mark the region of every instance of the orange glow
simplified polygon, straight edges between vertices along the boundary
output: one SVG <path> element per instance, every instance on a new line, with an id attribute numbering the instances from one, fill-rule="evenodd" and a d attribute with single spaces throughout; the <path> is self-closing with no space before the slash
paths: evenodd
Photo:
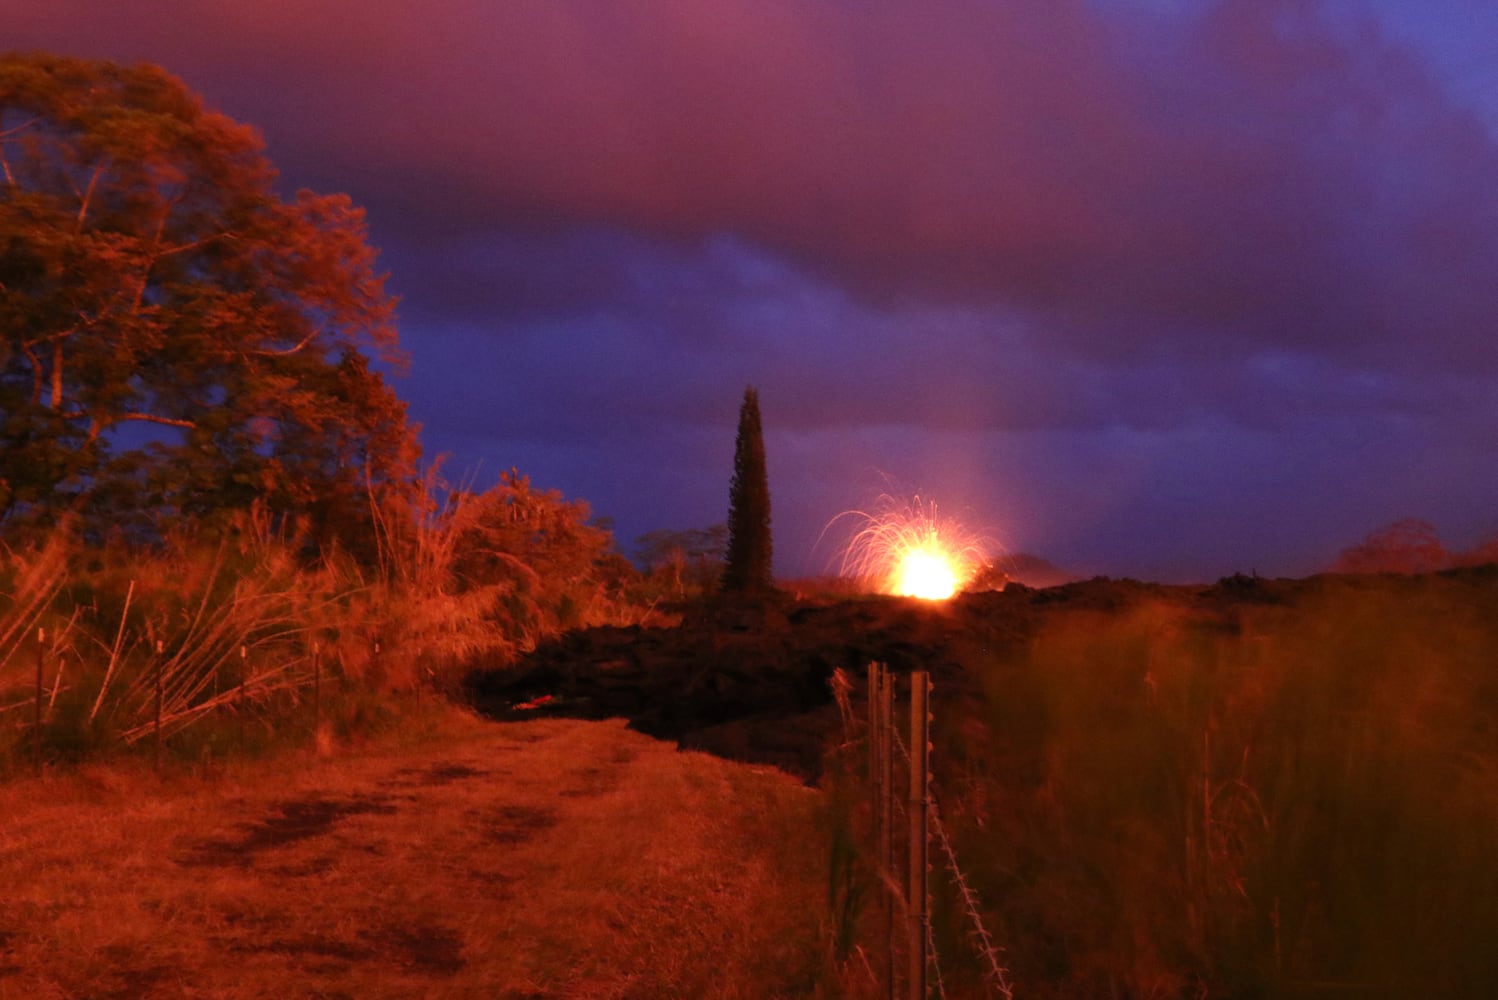
<path id="1" fill-rule="evenodd" d="M 950 558 L 940 548 L 939 541 L 932 539 L 920 549 L 903 553 L 892 577 L 892 591 L 899 595 L 935 600 L 945 599 L 956 593 L 960 586 L 957 569 Z"/>
<path id="2" fill-rule="evenodd" d="M 841 574 L 872 578 L 885 593 L 941 601 L 958 593 L 987 562 L 980 540 L 955 521 L 939 518 L 935 502 L 924 504 L 918 496 L 906 505 L 887 495 L 881 497 L 875 514 L 848 510 L 833 520 L 850 517 L 863 522 L 844 552 Z"/>

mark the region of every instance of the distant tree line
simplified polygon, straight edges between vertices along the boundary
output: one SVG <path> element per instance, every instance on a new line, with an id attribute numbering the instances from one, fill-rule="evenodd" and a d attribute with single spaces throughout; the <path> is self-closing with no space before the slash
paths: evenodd
<path id="1" fill-rule="evenodd" d="M 1462 567 L 1498 563 L 1498 535 L 1490 536 L 1469 550 L 1456 552 L 1448 550 L 1441 541 L 1435 527 L 1426 521 L 1411 518 L 1398 521 L 1372 532 L 1358 544 L 1344 549 L 1330 568 L 1333 573 L 1426 573 Z"/>
<path id="2" fill-rule="evenodd" d="M 701 595 L 716 591 L 722 579 L 727 542 L 727 524 L 720 523 L 706 528 L 678 530 L 664 529 L 649 532 L 636 539 L 635 559 L 640 568 L 657 578 L 671 595 L 678 598 Z"/>

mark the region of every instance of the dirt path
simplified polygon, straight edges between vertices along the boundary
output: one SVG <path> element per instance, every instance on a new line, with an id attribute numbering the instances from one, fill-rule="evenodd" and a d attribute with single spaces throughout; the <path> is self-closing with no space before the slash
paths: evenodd
<path id="1" fill-rule="evenodd" d="M 686 752 L 612 724 L 557 720 L 522 723 L 452 723 L 457 733 L 413 746 L 241 767 L 236 774 L 159 784 L 150 776 L 107 772 L 14 785 L 0 792 L 0 998 L 97 997 L 349 997 L 621 998 L 809 996 L 821 963 L 823 881 L 814 794 L 780 773 Z"/>

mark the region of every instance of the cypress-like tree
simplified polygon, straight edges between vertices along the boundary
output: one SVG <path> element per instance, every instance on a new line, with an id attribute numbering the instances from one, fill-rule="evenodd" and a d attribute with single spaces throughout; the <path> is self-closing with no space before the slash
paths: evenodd
<path id="1" fill-rule="evenodd" d="M 724 592 L 766 591 L 772 588 L 772 554 L 770 502 L 761 421 L 756 390 L 749 386 L 745 391 L 739 417 L 728 519 L 729 538 L 723 581 Z"/>

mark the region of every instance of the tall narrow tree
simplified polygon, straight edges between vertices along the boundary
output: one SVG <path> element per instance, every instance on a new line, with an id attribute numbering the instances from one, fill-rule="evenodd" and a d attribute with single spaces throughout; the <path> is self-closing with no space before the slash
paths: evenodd
<path id="1" fill-rule="evenodd" d="M 748 387 L 745 391 L 739 417 L 728 520 L 729 538 L 722 588 L 728 592 L 766 591 L 772 588 L 772 554 L 770 501 L 761 420 L 756 389 Z"/>

